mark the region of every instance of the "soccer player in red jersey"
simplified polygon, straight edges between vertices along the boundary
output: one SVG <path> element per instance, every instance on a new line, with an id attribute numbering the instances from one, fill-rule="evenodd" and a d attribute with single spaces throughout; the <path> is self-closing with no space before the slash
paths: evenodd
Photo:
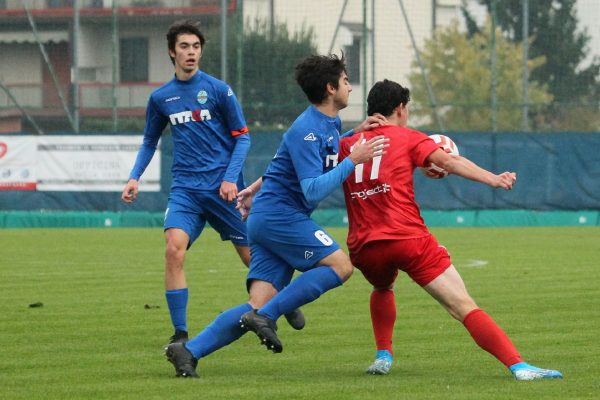
<path id="1" fill-rule="evenodd" d="M 394 81 L 385 80 L 376 83 L 368 95 L 368 115 L 379 113 L 386 117 L 389 124 L 364 133 L 364 140 L 369 140 L 372 136 L 383 135 L 390 139 L 387 153 L 355 167 L 354 171 L 343 184 L 349 219 L 348 249 L 353 263 L 373 286 L 370 301 L 371 316 L 377 349 L 376 359 L 366 372 L 373 374 L 388 374 L 392 363 L 392 337 L 396 314 L 396 309 L 393 285 L 399 270 L 404 271 L 442 305 L 452 317 L 463 323 L 477 344 L 504 364 L 518 381 L 547 378 L 563 378 L 559 371 L 538 368 L 525 363 L 507 335 L 486 312 L 480 309 L 468 293 L 461 277 L 451 262 L 448 251 L 440 245 L 425 225 L 414 197 L 413 173 L 416 167 L 421 167 L 431 162 L 453 174 L 497 188 L 511 190 L 516 181 L 515 172 L 496 174 L 481 168 L 464 157 L 449 155 L 424 133 L 407 128 L 409 91 Z M 349 155 L 358 138 L 354 135 L 343 139 L 340 145 L 340 161 Z"/>

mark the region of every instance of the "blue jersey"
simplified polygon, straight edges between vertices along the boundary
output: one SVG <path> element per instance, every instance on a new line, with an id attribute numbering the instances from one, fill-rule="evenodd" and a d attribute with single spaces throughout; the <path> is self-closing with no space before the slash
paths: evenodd
<path id="1" fill-rule="evenodd" d="M 318 111 L 315 106 L 311 105 L 299 116 L 285 134 L 274 158 L 270 163 L 263 177 L 261 189 L 253 201 L 251 212 L 300 212 L 307 215 L 311 214 L 318 204 L 308 201 L 303 193 L 300 182 L 305 179 L 318 177 L 330 171 L 336 166 L 338 161 L 339 135 L 341 124 L 339 117 L 330 117 Z"/>
<path id="2" fill-rule="evenodd" d="M 227 84 L 199 70 L 191 79 L 183 81 L 175 78 L 153 92 L 149 99 L 146 114 L 146 124 L 143 143 L 129 178 L 139 179 L 151 159 L 163 130 L 167 124 L 171 125 L 174 148 L 172 171 L 173 182 L 172 189 L 181 188 L 203 191 L 217 191 L 223 180 L 236 183 L 243 188 L 242 166 L 250 145 L 248 130 L 241 108 L 233 92 Z"/>

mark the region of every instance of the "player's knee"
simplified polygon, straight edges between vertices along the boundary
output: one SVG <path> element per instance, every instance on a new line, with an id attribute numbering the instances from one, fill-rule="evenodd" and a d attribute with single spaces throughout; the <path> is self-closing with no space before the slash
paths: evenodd
<path id="1" fill-rule="evenodd" d="M 167 266 L 174 265 L 182 265 L 184 260 L 185 256 L 186 249 L 171 243 L 167 243 L 165 253 L 165 257 Z"/>
<path id="2" fill-rule="evenodd" d="M 338 265 L 336 265 L 334 269 L 335 271 L 343 282 L 347 281 L 351 276 L 354 270 L 354 268 L 352 264 L 348 261 L 349 262 L 342 263 Z"/>
<path id="3" fill-rule="evenodd" d="M 265 281 L 258 280 L 254 280 L 250 283 L 249 294 L 249 302 L 251 306 L 255 309 L 261 308 L 265 304 L 273 297 L 278 293 L 277 289 L 270 283 Z"/>

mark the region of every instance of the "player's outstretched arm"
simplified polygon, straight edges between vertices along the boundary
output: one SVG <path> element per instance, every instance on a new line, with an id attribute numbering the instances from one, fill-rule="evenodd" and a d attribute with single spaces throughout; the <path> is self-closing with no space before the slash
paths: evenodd
<path id="1" fill-rule="evenodd" d="M 506 190 L 511 190 L 515 183 L 517 176 L 515 172 L 504 172 L 498 175 L 491 172 L 480 167 L 473 162 L 462 156 L 451 156 L 441 149 L 437 149 L 427 157 L 427 161 L 434 163 L 450 173 L 475 181 L 486 184 L 495 188 L 502 188 Z"/>
<path id="2" fill-rule="evenodd" d="M 248 215 L 252 205 L 252 200 L 255 194 L 259 191 L 262 184 L 262 176 L 249 186 L 237 193 L 237 202 L 236 207 L 240 212 L 242 216 L 242 220 L 245 221 Z"/>
<path id="3" fill-rule="evenodd" d="M 357 133 L 373 129 L 379 126 L 385 125 L 389 124 L 386 118 L 382 114 L 376 113 L 370 116 L 369 116 L 361 123 L 351 130 L 343 134 L 342 137 L 346 137 L 351 136 L 355 133 Z"/>
<path id="4" fill-rule="evenodd" d="M 122 195 L 121 197 L 124 202 L 129 203 L 133 203 L 137 198 L 138 194 L 139 182 L 135 179 L 130 179 L 126 184 L 123 190 Z"/>

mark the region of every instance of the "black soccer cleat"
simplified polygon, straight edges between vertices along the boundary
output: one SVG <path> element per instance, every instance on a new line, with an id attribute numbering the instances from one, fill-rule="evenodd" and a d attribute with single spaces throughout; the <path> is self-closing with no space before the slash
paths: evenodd
<path id="1" fill-rule="evenodd" d="M 282 345 L 276 333 L 277 329 L 276 322 L 264 316 L 257 314 L 256 310 L 252 310 L 242 315 L 240 321 L 240 327 L 248 331 L 252 331 L 256 333 L 260 340 L 267 348 L 275 353 L 281 353 L 283 349 Z"/>
<path id="2" fill-rule="evenodd" d="M 165 348 L 165 354 L 169 362 L 171 362 L 175 368 L 176 374 L 177 377 L 190 378 L 197 378 L 199 377 L 195 369 L 197 365 L 198 361 L 185 347 L 183 343 L 172 343 Z"/>
<path id="3" fill-rule="evenodd" d="M 169 344 L 178 343 L 186 343 L 188 340 L 188 333 L 187 331 L 175 330 L 175 334 L 171 336 L 169 340 Z"/>
<path id="4" fill-rule="evenodd" d="M 300 309 L 298 308 L 289 313 L 284 315 L 287 321 L 292 328 L 296 330 L 300 330 L 304 328 L 305 324 L 305 319 L 304 315 Z"/>

